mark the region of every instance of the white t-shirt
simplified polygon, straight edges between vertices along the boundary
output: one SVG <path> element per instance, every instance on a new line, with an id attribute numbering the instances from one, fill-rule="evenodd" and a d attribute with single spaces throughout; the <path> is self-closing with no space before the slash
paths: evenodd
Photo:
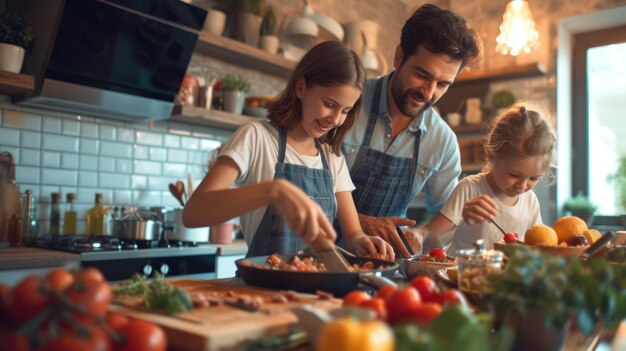
<path id="1" fill-rule="evenodd" d="M 457 250 L 473 248 L 473 242 L 479 239 L 484 239 L 486 249 L 493 249 L 494 242 L 500 241 L 503 235 L 493 223 L 486 221 L 471 226 L 464 221 L 462 216 L 463 206 L 468 200 L 483 195 L 488 195 L 495 201 L 499 208 L 499 214 L 493 219 L 507 232 L 517 232 L 521 241 L 527 229 L 533 225 L 542 223 L 539 203 L 536 194 L 532 191 L 528 191 L 520 195 L 514 206 L 508 206 L 498 200 L 488 184 L 484 173 L 467 176 L 461 180 L 442 209 L 440 213 L 457 225 L 451 244 L 448 250 L 448 255 L 455 256 Z"/>
<path id="2" fill-rule="evenodd" d="M 229 157 L 236 163 L 240 171 L 240 176 L 235 183 L 239 186 L 255 184 L 272 180 L 275 174 L 275 168 L 278 158 L 278 141 L 279 131 L 272 126 L 267 120 L 256 122 L 244 123 L 223 146 L 220 155 Z M 344 157 L 335 155 L 328 144 L 321 144 L 327 160 L 333 179 L 335 193 L 348 191 L 352 191 L 356 188 L 352 183 Z M 239 216 L 245 240 L 249 246 L 252 242 L 252 238 L 258 227 L 266 211 L 265 206 Z M 312 156 L 299 154 L 287 143 L 285 154 L 285 163 L 301 165 L 311 168 L 323 169 L 323 164 L 320 155 Z"/>

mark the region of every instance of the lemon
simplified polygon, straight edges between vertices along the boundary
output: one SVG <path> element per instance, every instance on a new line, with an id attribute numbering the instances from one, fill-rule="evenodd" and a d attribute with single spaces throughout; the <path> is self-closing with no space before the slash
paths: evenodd
<path id="1" fill-rule="evenodd" d="M 524 239 L 525 244 L 530 245 L 545 245 L 556 246 L 558 243 L 558 239 L 557 234 L 554 229 L 546 225 L 542 224 L 536 224 L 528 229 L 525 234 Z"/>
<path id="2" fill-rule="evenodd" d="M 578 217 L 572 216 L 565 216 L 560 218 L 554 223 L 552 227 L 556 232 L 558 239 L 558 243 L 564 242 L 568 242 L 570 238 L 574 236 L 574 235 L 583 234 L 584 231 L 588 229 L 587 225 L 583 220 Z"/>
<path id="3" fill-rule="evenodd" d="M 588 242 L 589 245 L 593 244 L 596 241 L 601 237 L 601 233 L 598 230 L 594 229 L 590 229 L 583 231 L 583 233 L 582 233 L 586 238 Z"/>

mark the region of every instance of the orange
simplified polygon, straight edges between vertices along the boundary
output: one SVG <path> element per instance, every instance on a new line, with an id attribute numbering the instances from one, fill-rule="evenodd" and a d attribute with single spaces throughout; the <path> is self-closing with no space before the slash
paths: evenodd
<path id="1" fill-rule="evenodd" d="M 602 236 L 600 232 L 598 230 L 594 229 L 589 229 L 587 230 L 586 230 L 582 233 L 587 239 L 589 245 L 590 245 L 600 238 Z"/>
<path id="2" fill-rule="evenodd" d="M 558 238 L 556 233 L 554 229 L 546 225 L 542 224 L 536 224 L 528 229 L 525 234 L 524 238 L 524 242 L 528 245 L 545 245 L 556 246 L 558 243 Z"/>
<path id="3" fill-rule="evenodd" d="M 577 217 L 573 216 L 566 216 L 560 218 L 554 223 L 552 227 L 555 231 L 558 237 L 558 242 L 568 242 L 569 239 L 575 235 L 583 234 L 588 228 L 585 222 L 581 219 Z"/>

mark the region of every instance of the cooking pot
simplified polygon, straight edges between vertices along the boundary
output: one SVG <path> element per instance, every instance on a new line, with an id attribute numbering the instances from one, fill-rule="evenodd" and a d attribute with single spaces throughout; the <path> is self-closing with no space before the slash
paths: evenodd
<path id="1" fill-rule="evenodd" d="M 184 226 L 182 219 L 182 209 L 176 209 L 169 211 L 162 211 L 165 230 L 164 231 L 164 240 L 178 240 L 188 242 L 209 242 L 209 227 L 188 228 Z"/>
<path id="2" fill-rule="evenodd" d="M 121 239 L 138 240 L 160 240 L 161 224 L 155 213 L 148 213 L 130 212 L 120 219 L 112 220 L 113 231 L 117 237 Z"/>

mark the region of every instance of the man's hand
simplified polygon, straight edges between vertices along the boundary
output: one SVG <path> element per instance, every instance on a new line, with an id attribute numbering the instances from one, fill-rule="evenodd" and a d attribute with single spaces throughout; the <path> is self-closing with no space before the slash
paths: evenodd
<path id="1" fill-rule="evenodd" d="M 396 231 L 396 227 L 403 226 L 410 226 L 415 225 L 416 221 L 400 217 L 376 217 L 364 215 L 359 213 L 359 219 L 362 229 L 367 235 L 380 237 L 391 245 L 401 256 L 406 258 L 411 256 L 398 235 Z"/>

